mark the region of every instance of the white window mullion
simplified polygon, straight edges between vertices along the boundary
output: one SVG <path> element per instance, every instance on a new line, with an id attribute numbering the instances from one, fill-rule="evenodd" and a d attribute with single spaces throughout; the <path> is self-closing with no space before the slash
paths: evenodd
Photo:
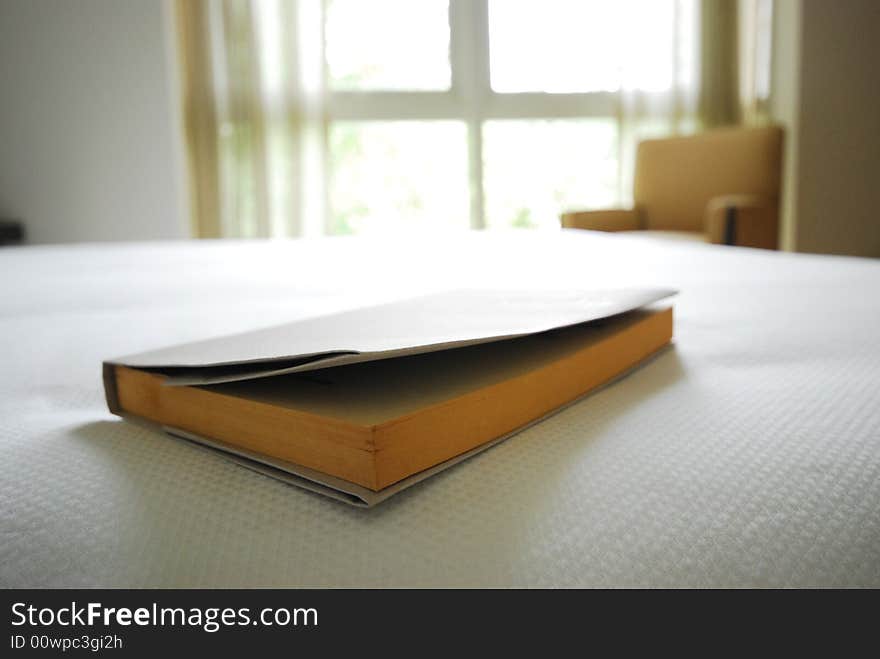
<path id="1" fill-rule="evenodd" d="M 491 93 L 482 109 L 482 117 L 492 119 L 545 119 L 564 118 L 609 117 L 615 116 L 618 104 L 616 92 L 593 92 L 580 94 L 520 93 Z"/>
<path id="2" fill-rule="evenodd" d="M 462 115 L 459 99 L 450 92 L 333 92 L 328 95 L 326 110 L 329 120 L 414 120 L 459 119 Z"/>
<path id="3" fill-rule="evenodd" d="M 479 229 L 485 227 L 482 147 L 482 124 L 485 116 L 484 111 L 487 99 L 491 93 L 489 79 L 488 0 L 450 0 L 450 25 L 451 31 L 450 58 L 452 70 L 452 94 L 457 100 L 468 129 L 468 166 L 470 186 L 470 212 L 472 228 Z"/>

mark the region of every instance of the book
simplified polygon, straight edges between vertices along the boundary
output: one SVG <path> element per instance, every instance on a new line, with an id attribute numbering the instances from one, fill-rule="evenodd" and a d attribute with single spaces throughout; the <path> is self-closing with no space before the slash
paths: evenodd
<path id="1" fill-rule="evenodd" d="M 490 446 L 637 366 L 672 340 L 672 309 L 654 304 L 674 292 L 663 289 L 617 291 L 455 291 L 337 314 L 107 361 L 104 365 L 105 392 L 111 412 L 156 423 L 168 432 L 223 452 L 245 466 L 357 505 L 371 505 Z"/>

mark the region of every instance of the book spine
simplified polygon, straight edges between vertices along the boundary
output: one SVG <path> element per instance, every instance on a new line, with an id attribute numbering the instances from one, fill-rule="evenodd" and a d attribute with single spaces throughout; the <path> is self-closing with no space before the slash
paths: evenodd
<path id="1" fill-rule="evenodd" d="M 119 402 L 116 380 L 116 369 L 114 364 L 105 361 L 102 365 L 102 375 L 105 397 L 109 411 L 114 414 L 121 415 L 122 411 Z"/>

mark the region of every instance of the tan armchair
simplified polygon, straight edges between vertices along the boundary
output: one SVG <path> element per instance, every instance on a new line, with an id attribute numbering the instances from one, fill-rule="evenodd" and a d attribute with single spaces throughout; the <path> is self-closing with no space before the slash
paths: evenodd
<path id="1" fill-rule="evenodd" d="M 561 217 L 562 227 L 609 231 L 650 231 L 662 236 L 700 240 L 713 243 L 776 249 L 778 245 L 779 208 L 782 156 L 782 129 L 776 126 L 755 128 L 733 128 L 710 131 L 694 136 L 647 140 L 638 144 L 634 188 L 634 209 L 565 212 Z"/>

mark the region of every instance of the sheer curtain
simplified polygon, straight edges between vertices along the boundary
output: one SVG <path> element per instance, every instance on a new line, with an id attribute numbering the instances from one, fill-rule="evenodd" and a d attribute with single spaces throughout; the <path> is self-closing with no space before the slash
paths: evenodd
<path id="1" fill-rule="evenodd" d="M 693 133 L 703 125 L 699 117 L 701 84 L 700 29 L 701 3 L 696 0 L 677 0 L 671 3 L 655 3 L 646 5 L 651 13 L 627 17 L 630 23 L 629 37 L 638 47 L 628 48 L 621 64 L 622 78 L 619 93 L 619 173 L 620 201 L 627 206 L 632 202 L 631 195 L 637 142 L 647 138 Z M 654 67 L 662 67 L 666 73 L 661 78 L 664 85 L 653 88 L 641 79 Z M 646 61 L 646 53 L 649 58 L 658 58 L 659 62 Z"/>
<path id="2" fill-rule="evenodd" d="M 770 79 L 772 48 L 771 38 L 772 30 L 773 0 L 739 0 L 737 17 L 738 33 L 739 108 L 741 121 L 750 124 L 761 124 L 769 122 Z"/>
<path id="3" fill-rule="evenodd" d="M 330 154 L 327 150 L 333 91 L 325 89 L 324 20 L 328 0 L 176 0 L 194 236 L 203 237 L 315 236 L 327 231 Z M 617 124 L 617 188 L 621 203 L 630 195 L 635 143 L 647 137 L 691 132 L 705 127 L 762 119 L 762 94 L 766 96 L 769 44 L 754 35 L 760 29 L 769 34 L 767 7 L 772 0 L 658 0 L 609 3 L 616 17 L 611 21 L 624 43 L 607 56 L 618 58 L 616 91 L 593 94 L 601 106 L 607 96 L 611 101 L 607 111 Z M 460 96 L 488 95 L 488 21 L 485 0 L 450 0 L 452 87 L 464 80 L 466 95 L 461 88 L 437 95 L 436 113 L 429 98 L 424 111 L 432 118 L 455 118 L 469 123 L 470 157 L 470 195 L 478 194 L 475 208 L 482 213 L 482 127 L 486 121 L 511 117 L 543 117 L 545 112 L 559 112 L 558 118 L 578 116 L 569 107 L 594 108 L 586 94 L 509 94 L 505 104 L 494 104 L 499 116 L 477 114 L 492 104 L 482 101 L 468 107 L 454 105 Z M 417 103 L 405 112 L 411 116 L 423 106 Z M 462 31 L 471 42 L 464 49 Z"/>
<path id="4" fill-rule="evenodd" d="M 309 235 L 322 232 L 324 208 L 323 26 L 323 3 L 319 0 L 177 0 L 177 21 L 182 75 L 193 232 L 198 237 L 256 237 Z"/>

